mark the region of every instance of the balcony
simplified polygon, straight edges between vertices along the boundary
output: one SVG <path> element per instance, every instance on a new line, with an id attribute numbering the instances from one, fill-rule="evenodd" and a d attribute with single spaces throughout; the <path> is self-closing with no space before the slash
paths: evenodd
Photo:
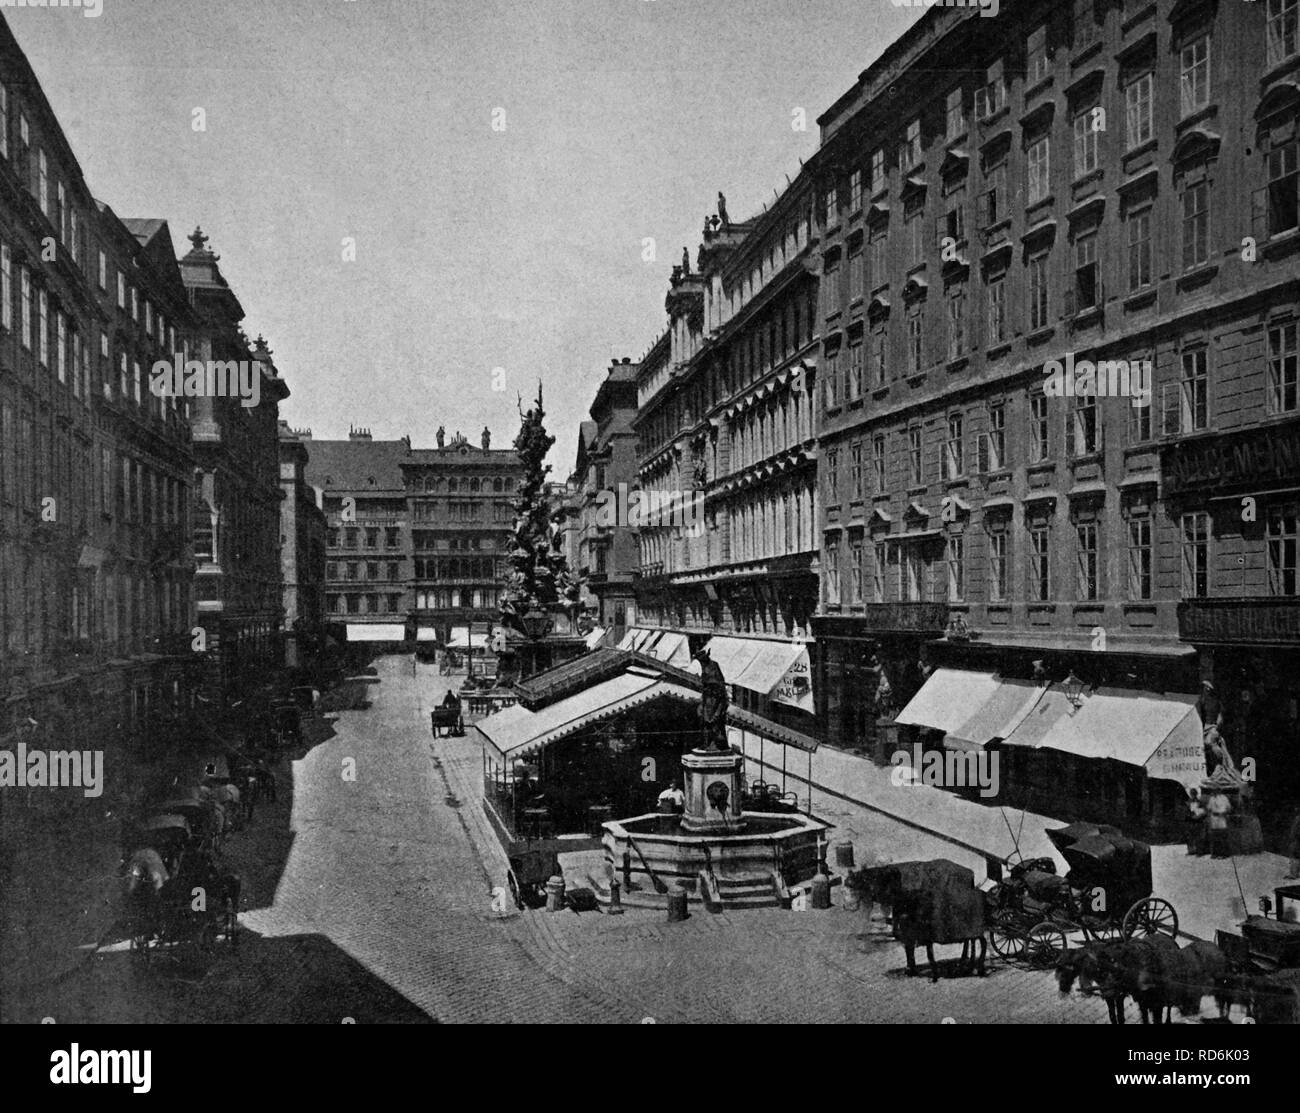
<path id="1" fill-rule="evenodd" d="M 1189 599 L 1179 603 L 1178 612 L 1179 638 L 1188 642 L 1300 646 L 1300 597 L 1256 596 L 1251 597 Z"/>
<path id="2" fill-rule="evenodd" d="M 947 625 L 949 607 L 948 603 L 922 602 L 868 603 L 864 609 L 864 622 L 874 630 L 914 633 L 930 633 L 941 634 Z"/>

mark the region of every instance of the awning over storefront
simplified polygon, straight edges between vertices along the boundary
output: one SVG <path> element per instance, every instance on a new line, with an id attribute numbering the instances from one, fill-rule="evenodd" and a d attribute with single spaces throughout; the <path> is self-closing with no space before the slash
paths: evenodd
<path id="1" fill-rule="evenodd" d="M 1072 706 L 1061 689 L 1053 687 L 1045 690 L 1039 700 L 1011 733 L 1004 737 L 1004 744 L 1024 747 L 1028 749 L 1038 749 L 1046 744 L 1046 740 L 1056 724 L 1072 711 Z"/>
<path id="2" fill-rule="evenodd" d="M 972 710 L 983 707 L 997 692 L 1000 682 L 993 673 L 983 671 L 937 668 L 896 719 L 899 724 L 921 726 L 949 733 L 959 729 L 972 715 Z"/>
<path id="3" fill-rule="evenodd" d="M 437 633 L 434 629 L 425 627 L 417 628 L 417 642 L 437 642 Z"/>
<path id="4" fill-rule="evenodd" d="M 808 652 L 806 644 L 783 641 L 721 637 L 713 637 L 706 647 L 728 682 L 779 702 L 811 712 L 813 708 Z M 698 671 L 697 664 L 691 671 Z"/>
<path id="5" fill-rule="evenodd" d="M 519 704 L 504 709 L 479 721 L 477 727 L 502 762 L 521 756 L 582 729 L 607 717 L 618 714 L 660 696 L 669 695 L 693 702 L 698 700 L 698 694 L 680 685 L 638 672 L 626 672 L 536 711 L 531 711 Z"/>
<path id="6" fill-rule="evenodd" d="M 1151 777 L 1175 780 L 1187 787 L 1198 787 L 1206 775 L 1202 730 L 1195 697 L 1188 695 L 1164 695 L 1103 687 L 1083 697 L 1079 709 L 1058 721 L 1043 745 L 1081 757 L 1113 760 L 1147 769 Z"/>
<path id="7" fill-rule="evenodd" d="M 487 648 L 489 641 L 489 635 L 485 633 L 470 633 L 466 628 L 460 627 L 452 630 L 451 636 L 447 643 L 448 648 L 458 649 L 475 648 L 473 649 Z"/>
<path id="8" fill-rule="evenodd" d="M 1048 689 L 1028 681 L 1011 679 L 1000 680 L 992 696 L 964 722 L 945 736 L 944 745 L 949 750 L 983 749 L 991 740 L 1007 738 L 1033 710 Z"/>
<path id="9" fill-rule="evenodd" d="M 352 642 L 400 642 L 405 640 L 406 632 L 404 624 L 362 624 L 348 623 L 347 628 L 347 641 Z"/>
<path id="10" fill-rule="evenodd" d="M 606 632 L 605 628 L 599 627 L 595 627 L 586 635 L 585 644 L 588 649 L 594 649 L 598 647 L 605 636 Z"/>
<path id="11" fill-rule="evenodd" d="M 656 659 L 666 663 L 682 667 L 688 665 L 691 659 L 687 635 L 674 632 L 664 632 L 653 644 L 647 643 L 649 648 L 642 650 Z"/>

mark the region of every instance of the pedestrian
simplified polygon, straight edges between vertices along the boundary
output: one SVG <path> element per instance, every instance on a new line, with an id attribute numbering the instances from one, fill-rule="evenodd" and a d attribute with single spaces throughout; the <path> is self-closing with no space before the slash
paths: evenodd
<path id="1" fill-rule="evenodd" d="M 661 812 L 670 812 L 674 814 L 680 814 L 684 812 L 684 794 L 679 781 L 674 780 L 670 786 L 659 794 L 658 800 Z"/>
<path id="2" fill-rule="evenodd" d="M 1229 856 L 1229 830 L 1228 817 L 1233 807 L 1227 795 L 1219 791 L 1214 791 L 1206 801 L 1209 846 L 1212 858 L 1221 859 Z"/>
<path id="3" fill-rule="evenodd" d="M 1300 804 L 1295 811 L 1288 838 L 1287 854 L 1290 859 L 1290 870 L 1286 876 L 1286 880 L 1300 880 Z"/>
<path id="4" fill-rule="evenodd" d="M 1197 788 L 1191 788 L 1189 792 L 1188 808 L 1193 826 L 1187 845 L 1187 855 L 1202 856 L 1207 852 L 1206 847 L 1207 832 L 1206 827 L 1206 809 Z"/>

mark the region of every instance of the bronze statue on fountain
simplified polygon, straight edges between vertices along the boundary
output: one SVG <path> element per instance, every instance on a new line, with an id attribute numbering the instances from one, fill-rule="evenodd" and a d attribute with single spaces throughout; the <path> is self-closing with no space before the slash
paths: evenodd
<path id="1" fill-rule="evenodd" d="M 705 734 L 703 750 L 731 751 L 726 732 L 726 718 L 729 701 L 725 677 L 720 667 L 711 657 L 707 649 L 701 648 L 694 657 L 700 662 L 702 687 L 701 701 L 697 713 Z"/>

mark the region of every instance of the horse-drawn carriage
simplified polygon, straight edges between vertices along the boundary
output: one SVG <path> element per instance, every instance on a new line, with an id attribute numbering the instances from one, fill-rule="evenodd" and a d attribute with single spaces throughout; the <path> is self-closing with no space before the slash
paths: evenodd
<path id="1" fill-rule="evenodd" d="M 1085 941 L 1101 942 L 1162 933 L 1174 937 L 1178 930 L 1177 912 L 1169 901 L 1152 895 L 1151 853 L 1148 844 L 1126 838 L 1118 828 L 1106 825 L 1079 823 L 1045 832 L 1070 867 L 1066 876 L 1058 876 L 1053 858 L 1026 859 L 1009 865 L 1009 876 L 990 890 L 990 941 L 997 954 L 1009 959 L 1023 959 L 1034 965 L 1053 966 L 1067 950 L 1069 936 L 1081 932 Z"/>
<path id="2" fill-rule="evenodd" d="M 938 968 L 933 949 L 936 944 L 962 944 L 961 970 L 968 972 L 973 968 L 981 977 L 985 972 L 986 946 L 986 896 L 975 884 L 973 871 L 946 859 L 900 863 L 849 872 L 845 885 L 859 893 L 869 912 L 872 902 L 892 910 L 892 936 L 903 943 L 909 975 L 917 973 L 915 946 L 925 945 L 931 981 L 938 981 Z"/>
<path id="3" fill-rule="evenodd" d="M 550 877 L 562 874 L 556 853 L 540 850 L 530 850 L 509 856 L 507 880 L 511 894 L 519 911 L 545 907 L 547 897 L 545 886 Z"/>
<path id="4" fill-rule="evenodd" d="M 1286 919 L 1286 901 L 1291 900 L 1300 904 L 1300 884 L 1278 886 L 1273 901 L 1261 900 L 1261 915 L 1250 915 L 1239 925 L 1240 934 L 1223 931 L 1216 932 L 1216 943 L 1227 959 L 1232 974 L 1234 993 L 1246 1006 L 1253 1019 L 1260 1023 L 1283 1023 L 1300 1024 L 1300 922 Z M 1277 915 L 1271 918 L 1267 913 L 1274 907 Z"/>

